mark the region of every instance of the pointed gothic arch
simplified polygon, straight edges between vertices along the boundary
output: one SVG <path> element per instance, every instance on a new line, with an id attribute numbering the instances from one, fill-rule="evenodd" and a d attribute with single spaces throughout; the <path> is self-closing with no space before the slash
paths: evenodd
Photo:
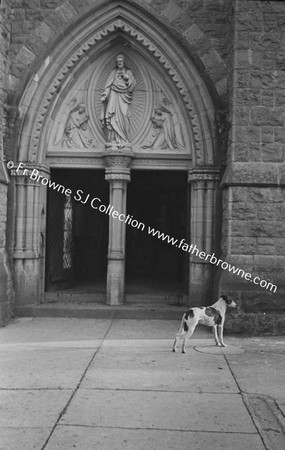
<path id="1" fill-rule="evenodd" d="M 160 77 L 166 79 L 173 96 L 181 107 L 181 115 L 190 129 L 191 158 L 188 154 L 183 161 L 190 173 L 189 178 L 192 188 L 192 232 L 191 241 L 200 246 L 201 250 L 211 251 L 214 232 L 214 202 L 219 170 L 216 166 L 218 162 L 214 104 L 205 83 L 190 55 L 172 35 L 168 34 L 163 24 L 158 25 L 157 19 L 145 14 L 128 4 L 117 3 L 112 7 L 104 7 L 98 10 L 98 14 L 90 15 L 75 23 L 66 35 L 50 53 L 34 76 L 29 80 L 19 104 L 20 116 L 20 127 L 18 145 L 18 160 L 23 162 L 31 169 L 35 168 L 47 178 L 49 173 L 48 138 L 51 129 L 54 111 L 59 110 L 61 101 L 80 78 L 103 54 L 109 51 L 118 39 L 130 46 L 130 52 L 137 52 L 142 59 L 155 67 Z M 45 227 L 42 215 L 46 204 L 44 187 L 23 178 L 17 173 L 17 206 L 15 250 L 14 254 L 17 291 L 18 298 L 26 297 L 23 301 L 37 302 L 38 298 L 42 298 L 43 284 L 37 282 L 44 277 L 44 253 L 42 240 L 45 233 Z M 208 266 L 191 258 L 191 292 L 202 299 L 205 293 L 205 289 L 196 288 L 202 279 L 206 280 L 206 290 L 208 290 L 211 277 L 211 272 Z M 95 159 L 98 167 L 107 167 L 109 179 L 112 180 L 111 166 L 103 154 L 87 154 L 86 164 Z M 129 171 L 129 160 L 127 162 L 122 172 Z M 26 287 L 23 295 L 23 282 Z M 129 181 L 124 176 L 121 180 Z"/>

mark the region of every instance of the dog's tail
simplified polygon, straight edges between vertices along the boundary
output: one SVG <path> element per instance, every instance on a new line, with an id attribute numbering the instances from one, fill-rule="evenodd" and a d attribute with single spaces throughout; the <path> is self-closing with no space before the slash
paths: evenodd
<path id="1" fill-rule="evenodd" d="M 182 320 L 183 328 L 185 332 L 188 332 L 189 328 L 188 322 L 187 321 L 189 317 L 192 318 L 194 317 L 194 313 L 192 309 L 190 309 L 183 315 Z"/>

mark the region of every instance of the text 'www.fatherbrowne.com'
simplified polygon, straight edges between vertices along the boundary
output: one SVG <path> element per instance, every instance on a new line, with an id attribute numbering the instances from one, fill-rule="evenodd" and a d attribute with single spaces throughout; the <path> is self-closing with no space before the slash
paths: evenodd
<path id="1" fill-rule="evenodd" d="M 7 168 L 15 170 L 16 175 L 29 176 L 30 179 L 64 195 L 68 197 L 73 196 L 74 200 L 83 204 L 91 206 L 91 208 L 107 215 L 114 219 L 118 220 L 143 232 L 147 226 L 144 223 L 134 219 L 132 215 L 121 213 L 115 210 L 111 204 L 104 205 L 99 197 L 93 197 L 89 194 L 85 194 L 82 190 L 78 189 L 75 194 L 68 188 L 44 176 L 36 169 L 30 170 L 25 163 L 21 162 L 15 164 L 13 161 L 7 161 Z M 253 277 L 252 274 L 216 257 L 215 253 L 209 253 L 199 250 L 195 244 L 187 244 L 184 238 L 180 240 L 148 226 L 147 231 L 148 234 L 181 250 L 195 256 L 232 273 L 245 279 L 245 280 L 275 293 L 277 290 L 277 286 L 257 276 Z"/>
<path id="2" fill-rule="evenodd" d="M 148 234 L 161 240 L 167 243 L 193 255 L 195 255 L 201 259 L 219 267 L 245 279 L 245 280 L 253 283 L 274 293 L 277 291 L 277 286 L 268 281 L 264 280 L 257 276 L 253 277 L 251 273 L 247 272 L 223 260 L 216 257 L 215 253 L 209 253 L 199 250 L 195 244 L 187 244 L 184 239 L 179 240 L 155 229 L 148 226 Z"/>

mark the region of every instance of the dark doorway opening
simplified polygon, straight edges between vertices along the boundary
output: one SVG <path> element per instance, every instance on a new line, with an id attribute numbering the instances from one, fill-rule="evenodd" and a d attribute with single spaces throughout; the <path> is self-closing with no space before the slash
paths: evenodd
<path id="1" fill-rule="evenodd" d="M 99 292 L 105 291 L 107 268 L 108 226 L 108 216 L 91 207 L 91 200 L 96 197 L 100 199 L 102 204 L 108 205 L 109 199 L 109 186 L 105 179 L 104 170 L 51 169 L 51 181 L 65 188 L 48 188 L 47 250 L 46 261 L 46 291 L 51 291 L 72 288 L 76 286 L 91 286 Z M 99 205 L 98 200 L 94 205 Z M 67 188 L 72 192 L 66 191 Z"/>
<path id="2" fill-rule="evenodd" d="M 188 196 L 187 173 L 183 171 L 132 171 L 131 182 L 128 186 L 127 212 L 140 222 L 145 223 L 145 229 L 142 231 L 127 225 L 126 254 L 126 293 L 169 291 L 187 294 L 188 276 L 188 263 L 189 255 L 170 243 L 163 241 L 156 236 L 152 236 L 148 232 L 149 227 L 164 233 L 176 239 L 186 239 L 189 234 L 189 201 Z"/>

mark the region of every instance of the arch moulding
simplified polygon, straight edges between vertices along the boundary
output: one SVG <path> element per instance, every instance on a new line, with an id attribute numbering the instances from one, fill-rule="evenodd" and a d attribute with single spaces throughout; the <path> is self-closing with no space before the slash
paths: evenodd
<path id="1" fill-rule="evenodd" d="M 31 78 L 19 103 L 20 121 L 18 148 L 18 159 L 32 168 L 36 168 L 47 177 L 49 172 L 47 154 L 49 150 L 46 138 L 49 132 L 54 112 L 63 97 L 76 82 L 104 53 L 108 53 L 118 41 L 125 43 L 133 53 L 137 52 L 156 67 L 160 76 L 166 80 L 183 113 L 183 118 L 191 131 L 191 152 L 185 160 L 189 164 L 182 169 L 191 169 L 189 179 L 191 186 L 191 240 L 201 248 L 211 252 L 213 237 L 215 233 L 213 224 L 215 215 L 214 208 L 218 174 L 217 163 L 216 132 L 214 106 L 206 85 L 188 53 L 172 35 L 154 18 L 128 5 L 117 5 L 100 9 L 97 14 L 89 15 L 74 25 L 56 47 L 50 52 L 35 75 Z M 15 272 L 17 303 L 36 303 L 43 298 L 45 265 L 45 227 L 46 195 L 43 186 L 20 177 L 18 172 L 16 179 L 16 197 L 17 208 L 15 232 L 14 266 Z M 191 268 L 189 278 L 189 292 L 202 302 L 210 287 L 212 272 L 212 268 L 191 259 Z M 81 159 L 98 158 L 104 168 L 104 155 L 82 153 Z M 124 255 L 124 248 L 120 254 L 120 268 L 123 279 Z M 120 286 L 120 298 L 123 298 L 124 289 Z M 117 209 L 122 211 L 125 206 L 121 203 Z M 115 184 L 112 188 L 117 196 L 115 181 L 110 179 Z M 66 152 L 66 161 L 71 156 Z M 112 263 L 119 265 L 113 257 Z M 122 237 L 125 231 L 122 227 Z M 128 166 L 125 170 L 129 174 Z"/>
<path id="2" fill-rule="evenodd" d="M 86 18 L 74 26 L 72 30 L 47 57 L 40 68 L 27 85 L 19 105 L 20 117 L 20 127 L 18 160 L 45 165 L 46 143 L 43 138 L 49 123 L 49 119 L 54 106 L 65 87 L 93 62 L 97 52 L 107 51 L 116 36 L 126 39 L 131 48 L 147 54 L 150 61 L 154 59 L 166 76 L 176 88 L 177 93 L 184 105 L 193 136 L 192 147 L 192 166 L 211 166 L 215 164 L 216 144 L 216 132 L 214 108 L 211 98 L 204 82 L 188 54 L 165 29 L 162 24 L 159 28 L 156 20 L 151 20 L 149 16 L 144 17 L 136 10 L 129 6 L 117 6 L 112 9 L 101 10 L 99 14 Z"/>

